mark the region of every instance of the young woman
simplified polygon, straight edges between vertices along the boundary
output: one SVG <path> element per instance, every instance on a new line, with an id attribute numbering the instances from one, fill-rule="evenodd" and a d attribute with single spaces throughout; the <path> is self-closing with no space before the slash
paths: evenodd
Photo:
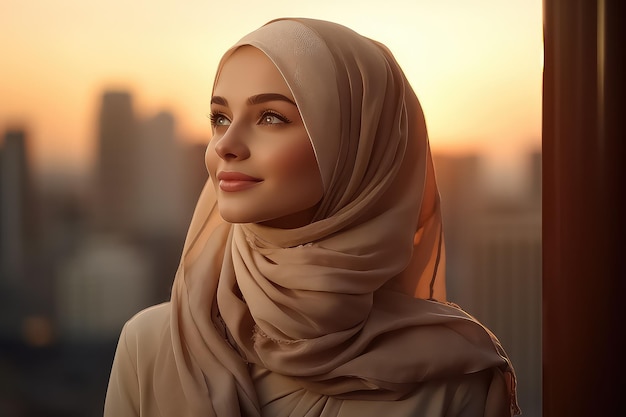
<path id="1" fill-rule="evenodd" d="M 496 338 L 476 320 L 445 300 L 444 253 L 440 208 L 423 113 L 414 92 L 387 47 L 331 22 L 306 19 L 276 19 L 242 39 L 224 55 L 218 69 L 211 102 L 212 139 L 205 155 L 210 178 L 194 213 L 170 302 L 142 311 L 125 325 L 116 352 L 105 407 L 106 417 L 131 416 L 507 416 L 517 413 L 514 370 Z"/>

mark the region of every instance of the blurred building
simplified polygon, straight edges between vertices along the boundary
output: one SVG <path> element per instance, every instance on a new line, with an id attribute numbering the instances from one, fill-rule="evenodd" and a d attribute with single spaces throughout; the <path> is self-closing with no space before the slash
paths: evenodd
<path id="1" fill-rule="evenodd" d="M 527 415 L 534 416 L 539 415 L 541 408 L 541 319 L 542 315 L 541 294 L 542 251 L 541 238 L 541 210 L 517 205 L 492 206 L 474 221 L 471 232 L 472 240 L 469 250 L 472 262 L 468 265 L 471 285 L 467 292 L 466 304 L 468 309 L 494 331 L 510 354 L 517 372 L 520 401 L 526 408 Z"/>
<path id="2" fill-rule="evenodd" d="M 464 290 L 461 286 L 466 282 L 462 279 L 457 280 L 453 277 L 464 276 L 465 266 L 470 255 L 467 250 L 467 242 L 463 239 L 467 234 L 468 219 L 475 217 L 486 198 L 485 183 L 482 178 L 481 158 L 475 154 L 459 155 L 433 154 L 438 188 L 440 193 L 444 223 L 444 231 L 446 247 L 446 256 L 450 261 L 446 264 L 447 277 L 447 290 L 448 296 L 452 301 L 463 297 Z"/>
<path id="3" fill-rule="evenodd" d="M 0 138 L 0 415 L 100 415 L 114 350 L 122 325 L 141 309 L 168 299 L 193 209 L 207 177 L 204 161 L 205 145 L 177 141 L 175 117 L 166 111 L 147 118 L 136 117 L 131 94 L 124 91 L 109 91 L 102 95 L 97 127 L 97 156 L 91 181 L 48 181 L 31 186 L 27 154 L 27 136 L 22 130 L 11 130 Z"/>
<path id="4" fill-rule="evenodd" d="M 18 130 L 9 130 L 5 134 L 0 154 L 0 274 L 3 283 L 10 284 L 17 284 L 24 274 L 25 254 L 28 220 L 29 209 L 28 204 L 29 195 L 32 191 L 29 177 L 26 153 L 26 136 L 24 131 Z"/>
<path id="5" fill-rule="evenodd" d="M 184 187 L 186 191 L 187 211 L 188 215 L 186 224 L 188 225 L 199 196 L 208 179 L 208 173 L 205 163 L 206 143 L 198 142 L 200 143 L 190 144 L 186 145 L 184 149 L 185 173 Z"/>
<path id="6" fill-rule="evenodd" d="M 61 338 L 67 341 L 95 342 L 115 340 L 119 335 L 121 325 L 137 312 L 151 303 L 152 299 L 150 280 L 153 270 L 151 260 L 142 250 L 115 237 L 100 235 L 85 242 L 78 251 L 61 266 L 58 271 L 56 292 L 58 305 L 57 316 Z"/>
<path id="7" fill-rule="evenodd" d="M 186 230 L 190 217 L 190 212 L 207 177 L 204 161 L 204 145 L 185 144 L 176 139 L 176 123 L 173 115 L 165 111 L 144 119 L 135 116 L 131 93 L 123 91 L 107 91 L 102 96 L 98 127 L 98 149 L 96 173 L 94 214 L 96 219 L 97 231 L 137 237 L 142 240 L 148 239 L 181 238 Z"/>
<path id="8" fill-rule="evenodd" d="M 20 330 L 20 323 L 26 308 L 23 298 L 28 289 L 28 267 L 36 262 L 31 252 L 35 243 L 34 238 L 37 221 L 34 209 L 34 190 L 29 169 L 27 153 L 27 139 L 25 131 L 16 129 L 7 131 L 0 146 L 0 336 L 12 338 L 18 337 Z"/>
<path id="9" fill-rule="evenodd" d="M 435 160 L 438 182 L 441 195 L 447 246 L 448 298 L 476 317 L 496 334 L 509 354 L 518 374 L 518 388 L 520 404 L 525 415 L 541 416 L 541 231 L 540 154 L 534 153 L 528 157 L 528 187 L 522 192 L 509 194 L 505 197 L 492 194 L 486 190 L 480 174 L 480 159 L 473 156 L 449 157 L 438 156 Z M 510 195 L 521 195 L 515 199 Z"/>
<path id="10" fill-rule="evenodd" d="M 167 299 L 180 257 L 187 227 L 201 187 L 207 176 L 204 166 L 204 146 L 190 145 L 177 140 L 175 118 L 171 113 L 163 111 L 151 117 L 141 118 L 135 115 L 131 93 L 123 91 L 106 91 L 101 98 L 101 108 L 98 123 L 98 153 L 95 177 L 93 206 L 95 233 L 119 236 L 130 244 L 145 251 L 153 263 L 153 272 L 148 283 L 155 303 Z"/>
<path id="11" fill-rule="evenodd" d="M 152 117 L 141 121 L 137 139 L 135 162 L 136 166 L 136 181 L 133 193 L 133 209 L 132 232 L 141 236 L 157 238 L 179 236 L 183 234 L 186 226 L 185 186 L 183 153 L 181 147 L 175 139 L 175 121 L 173 116 L 166 112 L 162 112 Z"/>
<path id="12" fill-rule="evenodd" d="M 96 172 L 95 221 L 98 229 L 107 232 L 123 232 L 129 229 L 133 215 L 132 205 L 133 199 L 133 192 L 136 188 L 136 172 L 137 139 L 138 135 L 131 94 L 124 91 L 108 91 L 103 94 L 100 108 L 98 130 L 98 148 Z"/>

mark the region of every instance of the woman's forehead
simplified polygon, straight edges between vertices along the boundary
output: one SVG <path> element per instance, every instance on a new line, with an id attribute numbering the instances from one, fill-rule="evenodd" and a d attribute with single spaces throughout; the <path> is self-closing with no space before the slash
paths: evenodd
<path id="1" fill-rule="evenodd" d="M 253 95 L 269 93 L 278 93 L 294 99 L 288 85 L 278 69 L 265 53 L 254 47 L 250 46 L 242 46 L 233 51 L 224 61 L 215 84 L 214 96 L 220 96 L 234 90 L 245 92 L 251 96 Z"/>

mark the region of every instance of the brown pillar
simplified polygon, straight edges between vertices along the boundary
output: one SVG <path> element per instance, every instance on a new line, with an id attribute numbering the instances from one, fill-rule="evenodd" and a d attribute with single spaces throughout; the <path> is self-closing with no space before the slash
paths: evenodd
<path id="1" fill-rule="evenodd" d="M 623 38 L 626 19 L 623 0 L 544 0 L 544 28 L 545 50 L 543 104 L 543 413 L 545 417 L 621 415 L 623 411 L 624 345 L 626 326 L 626 291 L 626 231 L 624 226 L 626 187 L 624 180 L 624 142 L 626 138 L 626 102 L 624 57 L 625 45 Z"/>

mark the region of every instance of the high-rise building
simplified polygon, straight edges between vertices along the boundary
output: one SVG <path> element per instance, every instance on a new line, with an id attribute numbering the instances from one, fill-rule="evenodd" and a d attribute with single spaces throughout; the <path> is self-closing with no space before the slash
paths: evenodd
<path id="1" fill-rule="evenodd" d="M 446 244 L 446 256 L 448 260 L 446 267 L 447 275 L 447 291 L 449 299 L 456 302 L 463 299 L 465 279 L 465 266 L 470 255 L 467 250 L 467 244 L 464 239 L 468 234 L 467 229 L 469 225 L 468 220 L 475 217 L 486 198 L 486 193 L 482 176 L 482 159 L 476 154 L 460 155 L 453 155 L 433 154 L 437 183 L 440 195 L 444 225 L 444 233 Z"/>
<path id="2" fill-rule="evenodd" d="M 137 125 L 135 119 L 131 94 L 121 91 L 107 91 L 102 97 L 99 119 L 98 134 L 98 146 L 96 176 L 96 194 L 94 211 L 97 228 L 102 231 L 111 232 L 126 232 L 131 224 L 133 216 L 133 194 L 136 184 Z"/>
<path id="3" fill-rule="evenodd" d="M 34 210 L 34 189 L 29 171 L 27 152 L 27 140 L 25 131 L 18 129 L 13 129 L 6 132 L 0 146 L 0 336 L 12 338 L 19 337 L 20 323 L 26 308 L 24 296 L 28 289 L 27 270 L 36 260 L 32 254 L 35 230 L 37 221 Z"/>
<path id="4" fill-rule="evenodd" d="M 541 408 L 541 321 L 542 310 L 541 279 L 542 274 L 541 211 L 525 207 L 508 206 L 487 209 L 473 222 L 469 252 L 467 299 L 465 304 L 471 312 L 497 334 L 510 355 L 517 370 L 520 401 L 524 404 L 528 415 L 539 415 Z"/>
<path id="5" fill-rule="evenodd" d="M 29 195 L 32 191 L 28 171 L 26 151 L 26 141 L 25 132 L 20 130 L 8 130 L 4 137 L 4 142 L 0 156 L 0 275 L 4 283 L 17 283 L 22 277 L 24 272 L 26 237 L 29 218 L 28 213 L 31 209 L 28 205 Z"/>
<path id="6" fill-rule="evenodd" d="M 169 112 L 162 112 L 152 117 L 141 121 L 136 149 L 136 177 L 135 190 L 133 194 L 133 232 L 143 237 L 165 238 L 183 236 L 186 227 L 185 182 L 182 146 L 175 140 L 175 119 Z"/>
<path id="7" fill-rule="evenodd" d="M 481 321 L 498 336 L 511 358 L 518 374 L 519 401 L 525 415 L 541 416 L 541 267 L 541 214 L 540 195 L 537 191 L 537 183 L 540 155 L 534 154 L 529 157 L 531 169 L 526 173 L 530 186 L 524 197 L 519 199 L 505 198 L 485 192 L 475 157 L 439 158 L 435 160 L 444 217 L 444 225 L 447 253 L 448 299 L 458 304 Z"/>

